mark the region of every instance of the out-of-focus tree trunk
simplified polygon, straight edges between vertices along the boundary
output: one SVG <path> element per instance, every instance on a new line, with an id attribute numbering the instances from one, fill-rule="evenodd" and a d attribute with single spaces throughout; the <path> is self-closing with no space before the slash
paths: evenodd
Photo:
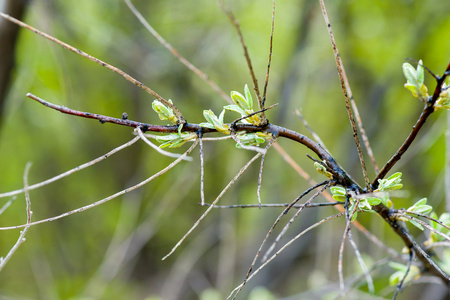
<path id="1" fill-rule="evenodd" d="M 15 50 L 19 29 L 20 27 L 1 18 L 0 23 L 0 125 L 3 118 L 4 101 L 6 98 L 7 91 L 15 61 Z M 26 8 L 30 1 L 28 0 L 0 0 L 0 11 L 10 15 L 18 19 L 22 19 Z"/>

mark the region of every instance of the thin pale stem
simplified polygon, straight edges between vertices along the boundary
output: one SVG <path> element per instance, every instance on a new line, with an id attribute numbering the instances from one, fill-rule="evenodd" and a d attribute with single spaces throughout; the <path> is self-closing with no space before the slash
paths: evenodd
<path id="1" fill-rule="evenodd" d="M 268 150 L 276 140 L 276 136 L 274 136 L 269 142 L 267 146 L 264 148 L 264 152 L 261 159 L 260 170 L 258 176 L 258 177 L 257 196 L 259 205 L 261 209 L 261 197 L 260 192 L 262 184 L 262 179 L 263 167 L 266 155 Z"/>
<path id="2" fill-rule="evenodd" d="M 111 200 L 136 189 L 141 187 L 156 178 L 162 175 L 171 169 L 180 162 L 196 147 L 197 143 L 194 143 L 182 156 L 178 158 L 162 170 L 143 181 L 137 184 L 105 198 L 85 206 L 67 212 L 54 217 L 44 219 L 27 224 L 15 226 L 5 227 L 0 227 L 0 230 L 8 230 L 22 228 L 29 226 L 32 226 L 43 223 L 50 222 L 66 217 L 70 215 L 82 212 L 103 204 Z"/>
<path id="3" fill-rule="evenodd" d="M 136 127 L 135 130 L 140 138 L 148 145 L 159 153 L 163 155 L 168 157 L 177 158 L 182 156 L 182 154 L 179 154 L 166 151 L 160 148 L 156 145 L 149 141 L 145 135 L 143 133 L 140 127 Z M 194 160 L 193 159 L 192 157 L 187 156 L 183 158 L 183 160 L 190 161 Z"/>
<path id="4" fill-rule="evenodd" d="M 288 247 L 298 239 L 311 230 L 326 222 L 344 215 L 344 211 L 340 213 L 336 214 L 328 217 L 312 225 L 304 230 L 298 234 L 275 253 L 257 269 L 255 271 L 252 275 L 247 278 L 247 280 L 233 290 L 227 298 L 228 299 L 232 297 L 233 297 L 233 300 L 236 299 L 236 298 L 238 294 L 242 289 L 246 282 L 250 281 L 253 277 L 257 274 L 266 266 Z"/>
<path id="5" fill-rule="evenodd" d="M 224 205 L 215 205 L 214 208 L 258 208 L 263 207 L 272 208 L 285 207 L 290 206 L 290 203 L 284 203 L 282 204 L 274 203 L 272 204 L 246 204 Z M 292 208 L 296 208 L 296 209 L 304 207 L 307 208 L 323 207 L 328 206 L 343 205 L 344 203 L 345 202 L 336 201 L 336 202 L 314 203 L 310 203 L 307 205 L 302 204 L 298 205 L 293 205 Z M 206 203 L 204 205 L 208 206 L 212 204 Z"/>
<path id="6" fill-rule="evenodd" d="M 32 164 L 28 162 L 25 168 L 23 177 L 24 189 L 26 204 L 26 224 L 21 232 L 19 237 L 17 241 L 5 257 L 3 258 L 0 257 L 0 271 L 1 271 L 17 250 L 24 241 L 25 243 L 25 236 L 29 229 L 31 225 L 31 218 L 32 214 L 31 207 L 31 202 L 28 187 L 28 176 L 29 170 Z"/>
<path id="7" fill-rule="evenodd" d="M 302 205 L 291 218 L 286 224 L 276 238 L 263 257 L 262 260 L 265 261 L 275 248 L 276 246 L 287 231 L 291 225 L 307 205 L 308 205 L 323 192 L 326 188 L 330 186 L 331 182 L 328 182 L 323 186 Z M 289 207 L 286 210 L 285 214 L 286 214 Z"/>
<path id="8" fill-rule="evenodd" d="M 350 230 L 351 224 L 351 220 L 353 216 L 357 210 L 358 206 L 360 200 L 358 199 L 356 203 L 351 212 L 349 212 L 350 198 L 351 197 L 347 194 L 345 207 L 346 221 L 346 225 L 342 239 L 339 251 L 338 267 L 339 283 L 341 293 L 342 295 L 345 291 L 344 279 L 343 270 L 343 256 L 345 245 L 345 241 L 347 237 Z"/>
<path id="9" fill-rule="evenodd" d="M 354 248 L 355 255 L 362 269 L 368 285 L 368 289 L 371 294 L 375 294 L 375 290 L 373 280 L 367 267 L 364 261 L 356 244 L 353 239 L 352 234 L 351 226 L 350 225 L 348 233 L 348 237 L 349 241 L 352 246 L 353 250 Z"/>
<path id="10" fill-rule="evenodd" d="M 101 161 L 106 159 L 112 155 L 130 146 L 136 142 L 141 138 L 137 136 L 128 142 L 97 158 L 84 164 L 78 166 L 61 174 L 60 174 L 49 179 L 33 185 L 29 186 L 26 190 L 33 190 L 49 184 L 56 181 L 66 177 L 74 173 L 84 169 L 93 165 Z M 0 198 L 7 197 L 23 193 L 26 189 L 19 189 L 17 190 L 0 194 Z"/>
<path id="11" fill-rule="evenodd" d="M 203 143 L 203 139 L 201 135 L 200 133 L 198 138 L 199 142 L 199 146 L 200 166 L 201 170 L 200 183 L 200 189 L 201 201 L 201 205 L 204 206 L 205 204 L 204 184 L 204 160 Z"/>
<path id="12" fill-rule="evenodd" d="M 235 28 L 237 32 L 240 42 L 244 52 L 244 54 L 248 67 L 253 83 L 255 92 L 257 96 L 258 100 L 259 109 L 261 110 L 264 108 L 261 96 L 259 89 L 258 83 L 253 67 L 249 53 L 246 45 L 244 41 L 243 35 L 241 31 L 239 23 L 236 19 L 233 13 L 225 8 L 221 2 L 221 4 L 222 10 L 225 12 L 228 17 Z M 263 123 L 267 122 L 264 112 L 261 112 L 261 117 L 262 123 Z"/>
<path id="13" fill-rule="evenodd" d="M 304 192 L 287 206 L 283 211 L 277 218 L 272 226 L 267 233 L 258 250 L 250 266 L 241 288 L 245 285 L 247 281 L 250 277 L 250 275 L 256 263 L 257 259 L 258 259 L 265 244 L 273 231 L 283 216 L 286 215 L 289 210 L 302 198 L 310 192 L 315 189 L 323 185 L 328 183 L 328 180 L 323 182 L 315 185 L 311 187 Z"/>
<path id="14" fill-rule="evenodd" d="M 269 54 L 266 76 L 263 93 L 262 100 L 262 107 L 260 108 L 264 108 L 266 99 L 266 96 L 269 79 L 269 75 L 270 71 L 272 54 L 273 44 L 274 25 L 275 15 L 275 0 L 273 0 L 272 3 L 273 8 L 272 11 L 272 16 L 271 33 L 270 37 Z"/>
<path id="15" fill-rule="evenodd" d="M 261 153 L 257 153 L 238 173 L 228 184 L 221 192 L 218 197 L 214 200 L 208 208 L 189 230 L 177 243 L 167 255 L 162 258 L 162 260 L 163 260 L 167 259 L 170 255 L 174 253 L 176 250 L 183 242 L 193 231 L 200 223 L 209 213 L 215 205 L 222 197 L 225 193 L 238 179 L 245 171 L 255 160 L 261 156 Z"/>

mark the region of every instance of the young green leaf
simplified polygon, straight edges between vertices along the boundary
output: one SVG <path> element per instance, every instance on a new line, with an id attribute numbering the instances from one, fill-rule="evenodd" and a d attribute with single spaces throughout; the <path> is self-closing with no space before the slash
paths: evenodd
<path id="1" fill-rule="evenodd" d="M 223 110 L 219 116 L 219 117 L 216 116 L 212 110 L 205 110 L 204 109 L 203 114 L 205 118 L 208 123 L 201 123 L 200 125 L 201 127 L 214 128 L 218 131 L 225 134 L 230 134 L 231 132 L 229 126 L 223 123 L 224 116 L 225 110 Z"/>
<path id="2" fill-rule="evenodd" d="M 426 204 L 427 202 L 427 198 L 423 198 L 415 203 L 415 204 L 407 209 L 409 211 L 410 211 L 423 214 L 427 214 L 431 212 L 433 208 L 432 206 Z"/>
<path id="3" fill-rule="evenodd" d="M 333 199 L 337 200 L 335 201 L 340 201 L 344 202 L 346 199 L 346 189 L 340 186 L 334 186 L 330 188 L 332 195 Z"/>
<path id="4" fill-rule="evenodd" d="M 409 90 L 410 90 L 414 97 L 426 102 L 429 96 L 428 94 L 428 90 L 424 82 L 424 69 L 422 65 L 422 60 L 420 60 L 417 65 L 417 70 L 412 65 L 408 63 L 404 63 L 402 66 L 403 72 L 408 82 L 403 86 Z"/>
<path id="5" fill-rule="evenodd" d="M 159 118 L 162 120 L 168 120 L 175 124 L 176 124 L 178 120 L 173 111 L 171 108 L 166 106 L 158 100 L 154 100 L 152 103 L 152 107 L 155 112 L 158 113 Z M 172 105 L 172 100 L 168 100 Z"/>
<path id="6" fill-rule="evenodd" d="M 325 166 L 317 162 L 314 162 L 314 164 L 316 171 L 330 179 L 334 178 L 333 177 L 333 175 L 329 172 L 327 170 Z"/>

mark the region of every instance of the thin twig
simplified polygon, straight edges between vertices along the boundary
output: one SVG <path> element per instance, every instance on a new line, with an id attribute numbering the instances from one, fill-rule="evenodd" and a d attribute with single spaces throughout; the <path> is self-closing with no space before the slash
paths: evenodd
<path id="1" fill-rule="evenodd" d="M 19 237 L 17 241 L 8 253 L 4 258 L 0 257 L 0 272 L 6 264 L 11 258 L 23 242 L 25 242 L 25 236 L 29 229 L 31 225 L 31 218 L 32 214 L 31 207 L 31 202 L 28 187 L 28 173 L 32 163 L 28 162 L 25 168 L 23 177 L 24 189 L 26 204 L 26 216 L 27 214 L 26 224 L 21 232 Z"/>
<path id="2" fill-rule="evenodd" d="M 328 31 L 330 37 L 335 58 L 338 70 L 342 90 L 344 95 L 346 108 L 351 125 L 352 126 L 353 134 L 359 157 L 366 185 L 366 188 L 370 189 L 370 183 L 367 172 L 364 159 L 361 148 L 357 130 L 355 121 L 352 110 L 350 104 L 348 93 L 343 74 L 343 66 L 342 62 L 334 37 L 329 19 L 326 10 L 325 5 L 323 0 L 319 0 L 321 6 L 322 12 Z"/>
<path id="3" fill-rule="evenodd" d="M 49 179 L 33 185 L 29 186 L 26 190 L 33 190 L 49 184 L 56 181 L 68 176 L 78 171 L 82 170 L 99 162 L 124 149 L 125 148 L 130 146 L 136 142 L 140 139 L 140 137 L 136 137 L 124 144 L 99 157 L 86 163 L 85 163 L 65 172 Z M 25 189 L 16 190 L 0 194 L 0 198 L 7 197 L 23 193 Z"/>
<path id="4" fill-rule="evenodd" d="M 0 16 L 6 19 L 43 37 L 61 46 L 66 49 L 90 60 L 120 75 L 124 77 L 128 81 L 134 84 L 156 98 L 163 103 L 171 108 L 181 124 L 186 123 L 186 121 L 177 107 L 165 99 L 153 90 L 120 69 L 105 62 L 87 53 L 68 44 L 63 42 L 58 39 L 39 30 L 8 15 L 0 12 Z"/>
<path id="5" fill-rule="evenodd" d="M 200 185 L 201 205 L 204 206 L 205 204 L 204 184 L 204 159 L 203 144 L 203 140 L 201 132 L 201 130 L 198 136 L 199 146 L 200 166 L 201 168 Z"/>
<path id="6" fill-rule="evenodd" d="M 236 29 L 240 42 L 244 52 L 244 54 L 248 67 L 253 83 L 255 92 L 257 96 L 258 100 L 258 106 L 261 111 L 264 107 L 259 89 L 258 82 L 256 78 L 251 60 L 246 44 L 245 44 L 242 32 L 241 32 L 239 23 L 232 12 L 224 7 L 223 3 L 220 0 L 220 4 L 222 9 L 228 17 L 230 21 Z M 267 122 L 264 112 L 261 112 L 261 120 L 263 124 Z"/>
<path id="7" fill-rule="evenodd" d="M 54 217 L 44 219 L 27 224 L 7 227 L 0 227 L 0 230 L 8 230 L 22 228 L 29 226 L 33 226 L 42 223 L 54 221 L 68 216 L 74 214 L 82 212 L 105 203 L 117 197 L 132 191 L 136 189 L 141 187 L 154 179 L 162 175 L 171 169 L 180 162 L 196 147 L 197 143 L 194 143 L 182 156 L 178 158 L 162 170 L 143 181 L 135 185 L 114 194 L 105 198 L 85 206 L 67 212 Z"/>
<path id="8" fill-rule="evenodd" d="M 396 290 L 393 296 L 392 300 L 393 300 L 397 299 L 398 293 L 401 291 L 406 278 L 407 278 L 408 274 L 410 271 L 412 263 L 414 257 L 414 253 L 410 248 L 409 251 L 409 257 L 407 267 L 405 274 L 401 280 L 396 287 Z"/>
<path id="9" fill-rule="evenodd" d="M 221 192 L 208 208 L 189 230 L 177 243 L 167 255 L 162 258 L 162 260 L 164 260 L 168 258 L 183 242 L 199 224 L 208 214 L 215 205 L 222 197 L 225 193 L 237 180 L 254 161 L 261 156 L 261 153 L 257 153 L 236 175 Z"/>
<path id="10" fill-rule="evenodd" d="M 274 203 L 272 204 L 246 204 L 224 205 L 215 205 L 214 208 L 224 208 L 222 209 L 229 208 L 253 208 L 266 207 L 270 208 L 281 207 L 285 207 L 290 206 L 290 203 L 284 203 L 282 204 Z M 340 201 L 335 201 L 337 202 L 314 203 L 310 203 L 306 205 L 302 204 L 298 205 L 293 205 L 292 208 L 301 208 L 303 207 L 307 208 L 322 207 L 329 206 L 342 205 L 345 203 Z M 205 204 L 206 206 L 210 206 L 212 204 L 206 203 Z"/>
<path id="11" fill-rule="evenodd" d="M 374 294 L 375 290 L 373 280 L 367 267 L 361 255 L 357 246 L 352 237 L 352 231 L 351 226 L 349 226 L 348 235 L 348 239 L 354 249 L 355 255 L 363 271 L 368 287 L 369 293 Z"/>
<path id="12" fill-rule="evenodd" d="M 328 183 L 330 181 L 324 181 L 309 188 L 305 191 L 287 206 L 283 211 L 277 218 L 272 226 L 267 233 L 258 250 L 250 266 L 246 276 L 240 289 L 245 285 L 256 263 L 257 259 L 258 259 L 265 244 L 273 231 L 283 216 L 286 215 L 289 210 L 303 197 L 313 190 L 319 187 Z"/>
<path id="13" fill-rule="evenodd" d="M 15 196 L 13 196 L 8 202 L 4 204 L 0 210 L 0 216 L 5 210 L 6 212 L 6 209 L 18 198 Z"/>
<path id="14" fill-rule="evenodd" d="M 259 205 L 261 209 L 261 197 L 260 192 L 262 184 L 262 179 L 263 167 L 265 159 L 265 157 L 269 148 L 271 147 L 276 140 L 277 136 L 273 136 L 272 139 L 269 140 L 268 145 L 264 148 L 264 152 L 261 159 L 260 170 L 258 176 L 258 177 L 257 196 Z"/>
<path id="15" fill-rule="evenodd" d="M 133 14 L 137 17 L 140 22 L 158 41 L 161 44 L 167 49 L 184 65 L 202 79 L 217 93 L 224 99 L 229 103 L 234 104 L 234 103 L 231 99 L 215 82 L 208 78 L 208 75 L 200 70 L 187 60 L 169 43 L 153 28 L 131 2 L 130 0 L 125 0 L 127 5 Z"/>
<path id="16" fill-rule="evenodd" d="M 346 220 L 346 224 L 339 251 L 338 267 L 339 283 L 341 293 L 342 295 L 345 291 L 344 281 L 343 270 L 343 254 L 345 245 L 345 241 L 351 226 L 351 220 L 356 211 L 357 211 L 359 202 L 360 200 L 358 199 L 351 212 L 349 212 L 350 198 L 350 196 L 347 192 L 346 199 L 345 208 Z"/>
<path id="17" fill-rule="evenodd" d="M 247 278 L 246 282 L 250 281 L 253 277 L 267 265 L 276 257 L 295 241 L 311 230 L 326 222 L 344 215 L 344 212 L 340 212 L 340 213 L 330 216 L 312 225 L 304 230 L 298 234 L 275 253 L 257 269 L 253 273 L 252 275 Z M 228 299 L 232 297 L 233 297 L 233 300 L 236 299 L 237 294 L 240 292 L 245 284 L 245 282 L 242 283 L 242 284 L 238 286 L 234 289 L 233 290 L 227 298 Z"/>
<path id="18" fill-rule="evenodd" d="M 326 188 L 330 186 L 332 182 L 330 181 L 329 181 L 323 186 L 303 204 L 304 205 L 297 210 L 297 211 L 286 224 L 278 235 L 265 254 L 262 259 L 262 261 L 265 261 L 270 254 L 271 254 L 273 250 L 287 231 L 291 225 L 303 210 L 304 209 L 306 205 L 308 205 L 323 192 Z M 289 207 L 286 210 L 285 214 L 286 214 Z"/>
<path id="19" fill-rule="evenodd" d="M 161 154 L 168 157 L 177 158 L 182 156 L 182 154 L 174 153 L 166 151 L 160 148 L 156 145 L 149 141 L 147 138 L 143 133 L 140 127 L 139 126 L 135 128 L 135 130 L 140 138 L 147 144 L 152 148 Z M 183 160 L 190 161 L 194 160 L 193 159 L 192 157 L 187 156 L 183 158 Z"/>
<path id="20" fill-rule="evenodd" d="M 450 230 L 450 226 L 447 225 L 441 221 L 437 219 L 431 217 L 427 215 L 419 213 L 413 211 L 403 210 L 398 210 L 399 213 L 413 214 L 414 215 L 428 219 L 436 223 L 449 230 Z M 401 216 L 406 216 L 402 214 L 401 214 Z M 395 215 L 394 213 L 393 215 Z"/>
<path id="21" fill-rule="evenodd" d="M 271 64 L 272 53 L 273 45 L 274 23 L 275 17 L 275 0 L 273 0 L 272 2 L 273 7 L 272 11 L 272 15 L 271 34 L 270 39 L 269 54 L 268 63 L 267 67 L 266 76 L 263 93 L 262 100 L 262 108 L 264 108 L 266 99 L 266 95 L 269 79 L 269 75 Z"/>
<path id="22" fill-rule="evenodd" d="M 450 236 L 447 235 L 438 230 L 437 230 L 432 227 L 427 223 L 419 219 L 408 215 L 403 215 L 402 213 L 401 217 L 405 217 L 416 222 L 425 227 L 432 232 L 436 233 L 436 234 L 441 236 L 449 241 L 450 241 Z M 395 216 L 394 214 L 393 216 Z"/>

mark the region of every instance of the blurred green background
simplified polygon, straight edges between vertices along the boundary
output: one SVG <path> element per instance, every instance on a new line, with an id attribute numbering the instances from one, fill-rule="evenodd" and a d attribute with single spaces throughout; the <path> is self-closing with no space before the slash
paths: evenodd
<path id="1" fill-rule="evenodd" d="M 160 261 L 206 209 L 200 206 L 200 165 L 197 148 L 193 153 L 194 162 L 184 162 L 142 188 L 94 209 L 30 228 L 24 243 L 0 274 L 0 299 L 224 299 L 243 279 L 262 240 L 281 209 L 233 209 L 213 210 L 177 251 L 165 261 Z M 33 163 L 29 177 L 30 184 L 42 181 L 102 155 L 133 138 L 132 129 L 61 114 L 26 98 L 28 91 L 53 103 L 76 109 L 117 117 L 126 111 L 132 120 L 163 124 L 151 108 L 152 97 L 119 76 L 28 31 L 22 30 L 17 51 L 17 62 L 0 127 L 0 193 L 21 188 L 24 168 L 29 160 Z M 423 107 L 405 88 L 401 65 L 407 58 L 420 59 L 434 72 L 442 74 L 450 58 L 450 2 L 440 0 L 418 1 L 354 1 L 327 1 L 329 15 L 349 80 L 379 166 L 388 160 L 406 137 Z M 271 122 L 308 134 L 293 109 L 298 108 L 341 165 L 359 182 L 363 181 L 326 28 L 317 0 L 277 1 L 272 65 L 267 104 L 281 103 L 267 114 Z M 51 0 L 31 2 L 24 21 L 129 73 L 167 99 L 172 99 L 190 123 L 203 123 L 202 111 L 209 108 L 219 113 L 225 101 L 185 67 L 146 31 L 121 0 Z M 205 72 L 227 93 L 233 90 L 241 91 L 251 80 L 237 35 L 216 1 L 153 1 L 132 1 L 158 32 L 192 63 Z M 345 223 L 339 218 L 324 225 L 297 241 L 248 284 L 239 298 L 267 299 L 323 299 L 338 290 L 337 257 Z M 33 220 L 48 218 L 99 200 L 145 179 L 168 165 L 173 159 L 160 155 L 141 141 L 92 167 L 57 182 L 31 192 Z M 425 196 L 440 215 L 445 209 L 445 139 L 447 112 L 438 112 L 431 117 L 411 149 L 392 171 L 402 171 L 407 198 L 394 200 L 396 207 L 406 207 Z M 261 87 L 266 73 L 272 7 L 271 1 L 226 1 L 239 20 Z M 205 142 L 205 191 L 207 202 L 211 202 L 254 154 L 236 149 L 231 141 Z M 264 203 L 289 203 L 310 186 L 272 148 L 266 158 L 263 176 L 262 199 Z M 255 203 L 259 163 L 255 163 L 221 200 L 222 204 Z M 361 214 L 358 220 L 389 246 L 401 251 L 403 244 L 377 216 Z M 425 280 L 406 289 L 399 299 L 438 299 L 444 293 L 439 281 Z M 334 208 L 309 209 L 301 214 L 282 241 L 286 241 L 311 224 L 336 212 Z M 317 181 L 323 180 L 305 154 L 313 154 L 301 145 L 282 140 L 280 144 Z M 20 196 L 1 216 L 0 226 L 20 225 L 26 221 L 24 195 Z M 354 229 L 353 235 L 368 264 L 386 257 L 386 253 Z M 387 285 L 392 269 L 385 264 L 374 273 L 377 296 L 391 298 L 395 289 Z M 4 257 L 19 236 L 19 230 L 0 231 L 0 255 Z M 344 259 L 345 275 L 349 277 L 362 274 L 348 243 Z M 360 292 L 348 295 L 348 299 L 364 299 L 367 286 L 362 279 Z M 419 230 L 411 229 L 420 243 L 426 238 Z M 425 79 L 431 91 L 436 85 L 431 75 Z M 371 179 L 376 175 L 368 162 Z M 262 292 L 257 286 L 264 286 L 268 293 Z M 234 119 L 229 112 L 227 122 Z"/>

